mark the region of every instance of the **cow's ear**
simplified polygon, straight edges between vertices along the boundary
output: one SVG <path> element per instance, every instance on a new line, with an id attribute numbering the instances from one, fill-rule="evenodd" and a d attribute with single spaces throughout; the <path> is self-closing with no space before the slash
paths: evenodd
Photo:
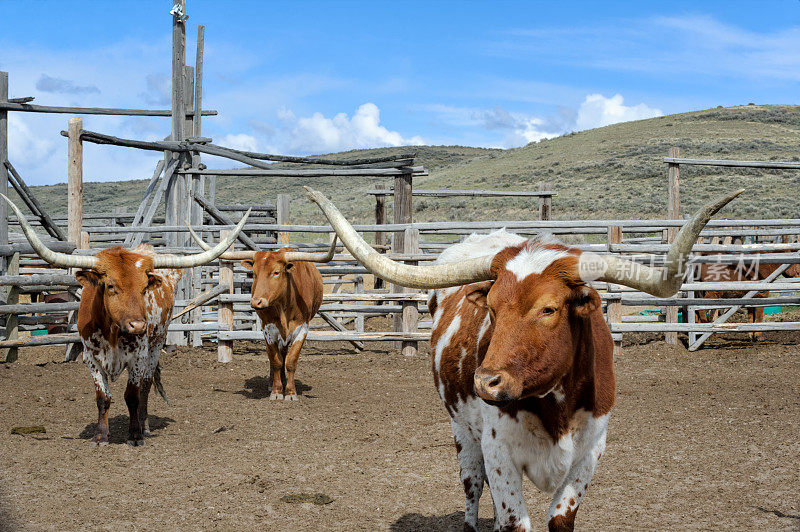
<path id="1" fill-rule="evenodd" d="M 287 262 L 284 268 L 284 271 L 288 273 L 291 273 L 294 267 L 294 263 L 290 262 Z"/>
<path id="2" fill-rule="evenodd" d="M 252 271 L 254 268 L 254 260 L 252 259 L 245 259 L 240 262 L 240 264 L 246 269 Z"/>
<path id="3" fill-rule="evenodd" d="M 155 289 L 163 285 L 164 281 L 163 277 L 153 272 L 148 272 L 148 289 Z"/>
<path id="4" fill-rule="evenodd" d="M 75 272 L 75 278 L 84 288 L 88 288 L 90 286 L 95 286 L 99 285 L 100 281 L 100 274 L 93 270 L 79 270 Z"/>
<path id="5" fill-rule="evenodd" d="M 492 285 L 492 281 L 484 281 L 482 282 L 473 284 L 468 286 L 467 290 L 466 299 L 476 306 L 482 308 L 487 308 L 487 296 Z"/>
<path id="6" fill-rule="evenodd" d="M 601 301 L 597 292 L 586 285 L 580 285 L 573 288 L 570 300 L 570 307 L 575 315 L 582 318 L 586 318 L 593 312 L 601 307 Z"/>

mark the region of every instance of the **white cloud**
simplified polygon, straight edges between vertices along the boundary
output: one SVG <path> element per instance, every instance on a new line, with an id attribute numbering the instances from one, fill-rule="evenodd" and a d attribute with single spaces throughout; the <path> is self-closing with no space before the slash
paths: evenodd
<path id="1" fill-rule="evenodd" d="M 258 151 L 258 142 L 255 137 L 244 133 L 238 134 L 227 134 L 216 142 L 222 146 L 243 151 Z"/>
<path id="2" fill-rule="evenodd" d="M 280 151 L 290 153 L 320 153 L 347 150 L 351 149 L 424 144 L 423 138 L 416 136 L 407 138 L 395 131 L 391 131 L 380 123 L 380 110 L 374 103 L 361 104 L 351 118 L 345 113 L 340 113 L 329 119 L 319 112 L 307 117 L 298 117 L 290 110 L 284 108 L 279 110 L 278 117 L 281 126 L 275 135 L 279 138 L 274 139 Z"/>
<path id="3" fill-rule="evenodd" d="M 660 109 L 648 107 L 644 102 L 634 106 L 625 106 L 623 96 L 618 93 L 609 99 L 599 94 L 591 94 L 586 96 L 578 111 L 574 129 L 578 131 L 600 127 L 622 122 L 651 118 L 664 115 Z"/>

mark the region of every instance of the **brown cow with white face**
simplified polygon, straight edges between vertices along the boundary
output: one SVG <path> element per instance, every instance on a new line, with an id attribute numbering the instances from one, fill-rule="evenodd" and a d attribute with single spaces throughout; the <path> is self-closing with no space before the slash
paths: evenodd
<path id="1" fill-rule="evenodd" d="M 302 252 L 285 247 L 277 251 L 256 251 L 230 252 L 222 255 L 222 259 L 242 259 L 241 264 L 253 273 L 253 282 L 251 290 L 251 306 L 259 316 L 264 332 L 270 364 L 271 400 L 298 401 L 295 380 L 295 372 L 310 323 L 322 304 L 323 294 L 322 276 L 312 262 L 328 263 L 334 256 L 335 239 L 327 253 Z M 189 228 L 194 240 L 204 249 L 211 247 Z"/>
<path id="2" fill-rule="evenodd" d="M 249 214 L 244 216 L 231 235 L 214 248 L 197 255 L 181 257 L 155 254 L 150 245 L 142 245 L 131 251 L 118 247 L 102 250 L 94 256 L 78 256 L 53 252 L 42 243 L 18 208 L 3 196 L 15 212 L 26 236 L 40 258 L 56 266 L 80 269 L 74 274 L 83 287 L 79 309 L 77 326 L 83 346 L 83 359 L 89 368 L 95 385 L 98 414 L 97 432 L 92 441 L 94 445 L 104 446 L 109 440 L 108 413 L 111 402 L 110 381 L 115 381 L 124 370 L 128 370 L 128 384 L 124 395 L 130 417 L 128 444 L 135 446 L 144 445 L 144 436 L 149 434 L 147 411 L 149 392 L 158 368 L 159 357 L 164 344 L 172 312 L 174 290 L 184 268 L 205 264 L 217 258 L 231 245 L 242 228 Z"/>
<path id="3" fill-rule="evenodd" d="M 601 257 L 559 244 L 548 236 L 528 240 L 501 230 L 489 235 L 474 235 L 444 251 L 433 266 L 406 266 L 373 252 L 327 198 L 309 188 L 309 197 L 319 205 L 347 248 L 367 269 L 391 283 L 418 288 L 433 288 L 428 307 L 433 316 L 431 346 L 434 382 L 451 420 L 465 494 L 465 530 L 477 530 L 478 503 L 485 481 L 490 485 L 495 512 L 495 530 L 531 531 L 532 525 L 523 497 L 522 476 L 527 476 L 539 489 L 554 494 L 548 513 L 549 530 L 572 530 L 580 501 L 586 493 L 597 463 L 605 448 L 607 425 L 615 394 L 611 334 L 601 312 L 600 296 L 586 282 L 597 279 L 628 286 L 665 298 L 679 289 L 688 256 L 697 235 L 713 214 L 739 193 L 707 206 L 684 225 L 667 257 L 667 268 L 655 269 L 611 256 Z"/>

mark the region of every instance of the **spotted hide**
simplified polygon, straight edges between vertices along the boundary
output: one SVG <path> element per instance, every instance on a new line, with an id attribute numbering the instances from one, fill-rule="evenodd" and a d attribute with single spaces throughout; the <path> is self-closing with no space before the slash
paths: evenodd
<path id="1" fill-rule="evenodd" d="M 246 259 L 241 262 L 244 267 L 253 271 L 251 305 L 258 315 L 264 331 L 270 366 L 271 400 L 298 401 L 295 383 L 295 373 L 310 322 L 321 306 L 323 295 L 322 276 L 314 265 L 307 261 L 286 261 L 285 252 L 294 250 L 287 247 L 273 252 L 257 251 L 252 259 Z"/>
<path id="2" fill-rule="evenodd" d="M 77 324 L 83 346 L 83 360 L 88 366 L 95 385 L 98 414 L 97 432 L 93 440 L 96 445 L 106 445 L 109 440 L 108 413 L 112 398 L 109 381 L 115 381 L 124 370 L 128 370 L 128 383 L 124 394 L 130 417 L 128 444 L 135 446 L 144 445 L 143 436 L 150 434 L 147 413 L 148 397 L 164 343 L 173 306 L 173 297 L 175 286 L 182 273 L 179 269 L 153 269 L 153 258 L 155 254 L 150 245 L 142 245 L 131 251 L 116 247 L 101 251 L 96 256 L 99 260 L 96 268 L 76 271 L 76 277 L 83 286 Z"/>
<path id="3" fill-rule="evenodd" d="M 490 487 L 495 509 L 495 530 L 532 530 L 532 524 L 523 499 L 522 479 L 526 475 L 538 488 L 553 495 L 548 512 L 549 530 L 572 530 L 580 502 L 586 494 L 596 466 L 605 446 L 607 425 L 615 394 L 611 335 L 602 314 L 598 293 L 577 278 L 575 263 L 580 252 L 561 245 L 548 236 L 527 240 L 502 230 L 488 235 L 475 235 L 443 252 L 437 262 L 453 262 L 473 257 L 494 255 L 492 268 L 497 280 L 432 291 L 428 304 L 433 317 L 431 344 L 434 383 L 451 420 L 465 497 L 465 530 L 477 530 L 478 504 L 485 481 Z"/>

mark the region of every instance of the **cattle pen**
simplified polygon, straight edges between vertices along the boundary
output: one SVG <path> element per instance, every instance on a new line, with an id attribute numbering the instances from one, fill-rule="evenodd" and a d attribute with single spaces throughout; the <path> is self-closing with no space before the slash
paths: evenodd
<path id="1" fill-rule="evenodd" d="M 799 169 L 798 162 L 709 160 L 680 158 L 676 147 L 663 160 L 666 167 L 666 219 L 657 220 L 581 220 L 553 219 L 557 189 L 544 181 L 538 190 L 426 190 L 413 187 L 414 179 L 426 175 L 426 169 L 416 164 L 413 151 L 393 156 L 352 158 L 296 157 L 243 151 L 222 147 L 202 135 L 202 119 L 218 112 L 202 108 L 204 26 L 198 27 L 195 67 L 186 65 L 186 4 L 178 1 L 172 11 L 172 108 L 163 110 L 56 107 L 32 104 L 30 97 L 9 98 L 9 74 L 0 72 L 0 192 L 6 193 L 9 182 L 54 250 L 77 254 L 94 253 L 105 247 L 149 243 L 162 253 L 197 253 L 184 221 L 210 242 L 218 240 L 248 208 L 254 211 L 233 249 L 276 249 L 290 244 L 301 249 L 322 249 L 331 240 L 330 226 L 293 223 L 289 202 L 306 200 L 275 192 L 275 203 L 222 205 L 215 200 L 217 176 L 270 176 L 309 184 L 322 177 L 344 180 L 355 175 L 373 178 L 376 185 L 362 192 L 375 199 L 375 223 L 356 225 L 356 230 L 370 234 L 377 250 L 410 265 L 434 260 L 443 248 L 469 234 L 504 228 L 527 236 L 546 231 L 578 243 L 574 247 L 602 254 L 615 254 L 658 266 L 682 222 L 679 197 L 680 166 L 697 165 L 746 168 Z M 799 304 L 797 279 L 780 277 L 791 266 L 800 263 L 800 219 L 711 220 L 694 249 L 693 268 L 708 264 L 762 263 L 779 265 L 766 279 L 715 281 L 688 275 L 680 293 L 670 298 L 656 298 L 622 287 L 596 282 L 618 350 L 625 333 L 648 332 L 663 334 L 668 343 L 677 344 L 679 333 L 688 333 L 688 349 L 697 350 L 712 333 L 799 330 L 799 322 L 729 323 L 736 309 Z M 79 284 L 65 270 L 46 267 L 20 234 L 8 232 L 16 223 L 2 203 L 0 215 L 0 282 L 5 294 L 0 310 L 6 331 L 0 343 L 3 360 L 14 361 L 21 347 L 66 344 L 66 360 L 77 357 L 76 311 L 79 304 Z M 424 293 L 388 285 L 373 277 L 347 253 L 338 253 L 332 262 L 320 267 L 327 287 L 318 322 L 307 338 L 312 341 L 346 341 L 360 351 L 370 341 L 391 341 L 407 355 L 415 354 L 431 326 Z M 80 117 L 69 118 L 68 128 L 60 133 L 67 139 L 68 185 L 66 218 L 47 214 L 23 179 L 24 169 L 15 167 L 8 157 L 7 114 L 17 112 L 138 116 L 159 116 L 171 119 L 171 133 L 163 142 L 126 139 L 84 129 Z M 230 362 L 236 341 L 262 339 L 259 323 L 248 303 L 251 275 L 235 262 L 220 260 L 185 274 L 176 292 L 175 318 L 170 326 L 169 344 L 201 346 L 208 341 L 216 343 L 219 361 Z M 136 149 L 163 152 L 136 212 L 87 213 L 83 209 L 83 143 L 107 145 L 109 149 Z M 510 201 L 534 201 L 538 219 L 525 220 L 413 222 L 413 197 L 503 197 Z M 237 169 L 210 169 L 200 160 L 206 154 L 248 165 Z M 366 318 L 393 315 L 391 330 L 366 330 Z M 722 308 L 724 312 L 711 323 L 698 323 L 696 312 Z M 705 291 L 745 293 L 736 299 L 699 297 Z M 386 217 L 391 200 L 393 222 Z M 631 308 L 644 309 L 639 313 L 625 312 Z"/>

